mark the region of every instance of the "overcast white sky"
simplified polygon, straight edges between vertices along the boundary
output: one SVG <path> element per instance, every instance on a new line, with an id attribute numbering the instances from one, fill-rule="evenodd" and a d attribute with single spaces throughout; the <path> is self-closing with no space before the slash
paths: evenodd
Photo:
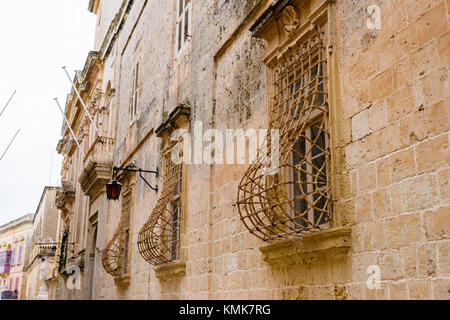
<path id="1" fill-rule="evenodd" d="M 94 40 L 95 16 L 87 10 L 88 0 L 17 0 L 11 1 L 1 0 L 0 8 L 0 113 L 15 88 L 19 91 L 0 119 L 0 157 L 17 130 L 22 130 L 0 165 L 0 225 L 29 213 L 34 213 L 39 202 L 44 187 L 48 185 L 59 185 L 60 181 L 61 157 L 55 152 L 61 131 L 62 117 L 53 99 L 57 96 L 64 107 L 70 84 L 61 67 L 65 64 L 73 76 L 73 70 L 82 68 L 88 53 L 93 48 Z"/>

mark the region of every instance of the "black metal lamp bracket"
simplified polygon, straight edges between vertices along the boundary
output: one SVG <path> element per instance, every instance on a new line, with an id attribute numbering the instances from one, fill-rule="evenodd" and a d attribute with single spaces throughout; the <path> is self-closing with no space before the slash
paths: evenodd
<path id="1" fill-rule="evenodd" d="M 155 174 L 157 179 L 159 176 L 159 168 L 156 168 L 156 171 L 147 170 L 139 169 L 133 169 L 131 168 L 133 167 L 129 166 L 125 168 L 121 168 L 115 167 L 113 169 L 113 178 L 115 181 L 116 177 L 116 173 L 119 172 L 139 172 L 139 175 L 142 179 L 148 186 L 149 187 L 156 192 L 158 192 L 159 188 L 156 184 L 154 188 L 142 175 L 144 173 L 148 173 Z"/>

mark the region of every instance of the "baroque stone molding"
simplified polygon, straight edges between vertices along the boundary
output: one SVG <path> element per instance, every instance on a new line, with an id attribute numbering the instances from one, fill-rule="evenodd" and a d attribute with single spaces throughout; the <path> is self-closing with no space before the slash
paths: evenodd
<path id="1" fill-rule="evenodd" d="M 257 37 L 262 30 L 279 15 L 290 2 L 290 0 L 278 0 L 273 3 L 258 17 L 253 25 L 249 29 L 252 34 Z"/>
<path id="2" fill-rule="evenodd" d="M 104 38 L 100 50 L 100 55 L 103 61 L 107 61 L 106 60 L 111 52 L 114 45 L 118 37 L 118 33 L 120 32 L 129 16 L 129 13 L 134 3 L 137 3 L 141 5 L 140 13 L 142 12 L 146 6 L 149 0 L 144 0 L 137 2 L 133 0 L 123 0 L 120 8 L 112 21 Z"/>
<path id="3" fill-rule="evenodd" d="M 306 236 L 300 239 L 289 239 L 275 242 L 259 248 L 263 255 L 263 260 L 272 265 L 304 263 L 311 259 L 326 258 L 345 256 L 351 248 L 351 229 L 348 227 L 339 227 L 314 233 Z"/>
<path id="4" fill-rule="evenodd" d="M 111 178 L 112 162 L 104 163 L 96 162 L 89 160 L 87 164 L 84 168 L 79 180 L 82 189 L 85 194 L 91 197 L 91 200 L 95 199 L 101 192 L 105 187 L 105 185 L 109 182 Z"/>
<path id="5" fill-rule="evenodd" d="M 284 30 L 288 36 L 291 36 L 299 27 L 300 26 L 299 15 L 296 9 L 292 5 L 288 5 L 283 11 L 283 14 Z"/>
<path id="6" fill-rule="evenodd" d="M 58 209 L 61 210 L 61 216 L 64 221 L 68 221 L 69 218 L 72 212 L 72 206 L 75 199 L 75 190 L 72 183 L 68 181 L 62 181 L 62 187 L 58 188 L 55 201 L 55 204 Z"/>
<path id="7" fill-rule="evenodd" d="M 110 181 L 112 168 L 112 159 L 111 155 L 115 145 L 115 139 L 104 137 L 97 137 L 85 156 L 83 169 L 79 179 L 83 192 L 93 200 L 99 196 L 107 183 Z"/>
<path id="8" fill-rule="evenodd" d="M 191 108 L 188 106 L 184 104 L 180 104 L 171 112 L 168 118 L 164 121 L 162 123 L 156 130 L 155 132 L 156 136 L 161 137 L 162 137 L 164 133 L 172 134 L 170 133 L 177 128 L 177 123 L 180 119 L 185 118 L 185 120 L 189 119 L 191 112 Z"/>

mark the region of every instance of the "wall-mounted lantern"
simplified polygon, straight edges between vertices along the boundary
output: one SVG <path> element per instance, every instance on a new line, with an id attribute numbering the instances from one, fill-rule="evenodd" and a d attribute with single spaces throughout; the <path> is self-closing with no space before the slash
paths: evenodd
<path id="1" fill-rule="evenodd" d="M 106 185 L 107 197 L 108 200 L 118 200 L 120 197 L 122 186 L 117 180 L 117 172 L 123 171 L 124 172 L 139 172 L 139 175 L 143 180 L 150 188 L 156 192 L 158 192 L 158 186 L 156 185 L 155 187 L 151 186 L 149 182 L 143 177 L 142 173 L 150 173 L 155 174 L 157 178 L 159 175 L 159 170 L 157 167 L 156 171 L 152 171 L 140 169 L 132 169 L 132 166 L 129 166 L 125 168 L 121 168 L 115 167 L 113 169 L 113 178 L 111 182 Z"/>

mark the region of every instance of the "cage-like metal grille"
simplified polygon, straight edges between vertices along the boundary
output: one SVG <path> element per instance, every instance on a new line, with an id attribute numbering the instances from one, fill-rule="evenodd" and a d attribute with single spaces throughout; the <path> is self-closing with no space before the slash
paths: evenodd
<path id="1" fill-rule="evenodd" d="M 237 207 L 242 220 L 251 233 L 265 241 L 301 235 L 319 230 L 327 226 L 331 218 L 331 202 L 327 171 L 330 153 L 328 145 L 329 141 L 329 132 L 327 128 L 328 111 L 326 61 L 322 35 L 317 31 L 307 41 L 299 42 L 287 51 L 279 60 L 277 65 L 273 70 L 273 97 L 270 118 L 270 129 L 279 129 L 279 156 L 279 168 L 274 175 L 267 175 L 265 169 L 271 158 L 273 149 L 270 133 L 268 137 L 267 148 L 259 150 L 257 161 L 248 168 L 239 185 Z"/>
<path id="2" fill-rule="evenodd" d="M 144 225 L 141 230 L 138 237 L 138 249 L 143 258 L 149 263 L 156 266 L 173 261 L 179 260 L 180 240 L 181 200 L 182 188 L 182 164 L 175 164 L 172 160 L 171 156 L 173 148 L 177 148 L 181 144 L 177 144 L 167 152 L 164 153 L 163 160 L 163 185 L 161 195 L 149 219 Z"/>
<path id="3" fill-rule="evenodd" d="M 107 273 L 115 277 L 126 275 L 128 272 L 128 265 L 129 245 L 130 235 L 129 231 L 130 227 L 130 220 L 132 204 L 132 192 L 128 191 L 123 194 L 122 201 L 122 211 L 119 224 L 112 238 L 102 252 L 102 263 L 103 267 Z"/>

